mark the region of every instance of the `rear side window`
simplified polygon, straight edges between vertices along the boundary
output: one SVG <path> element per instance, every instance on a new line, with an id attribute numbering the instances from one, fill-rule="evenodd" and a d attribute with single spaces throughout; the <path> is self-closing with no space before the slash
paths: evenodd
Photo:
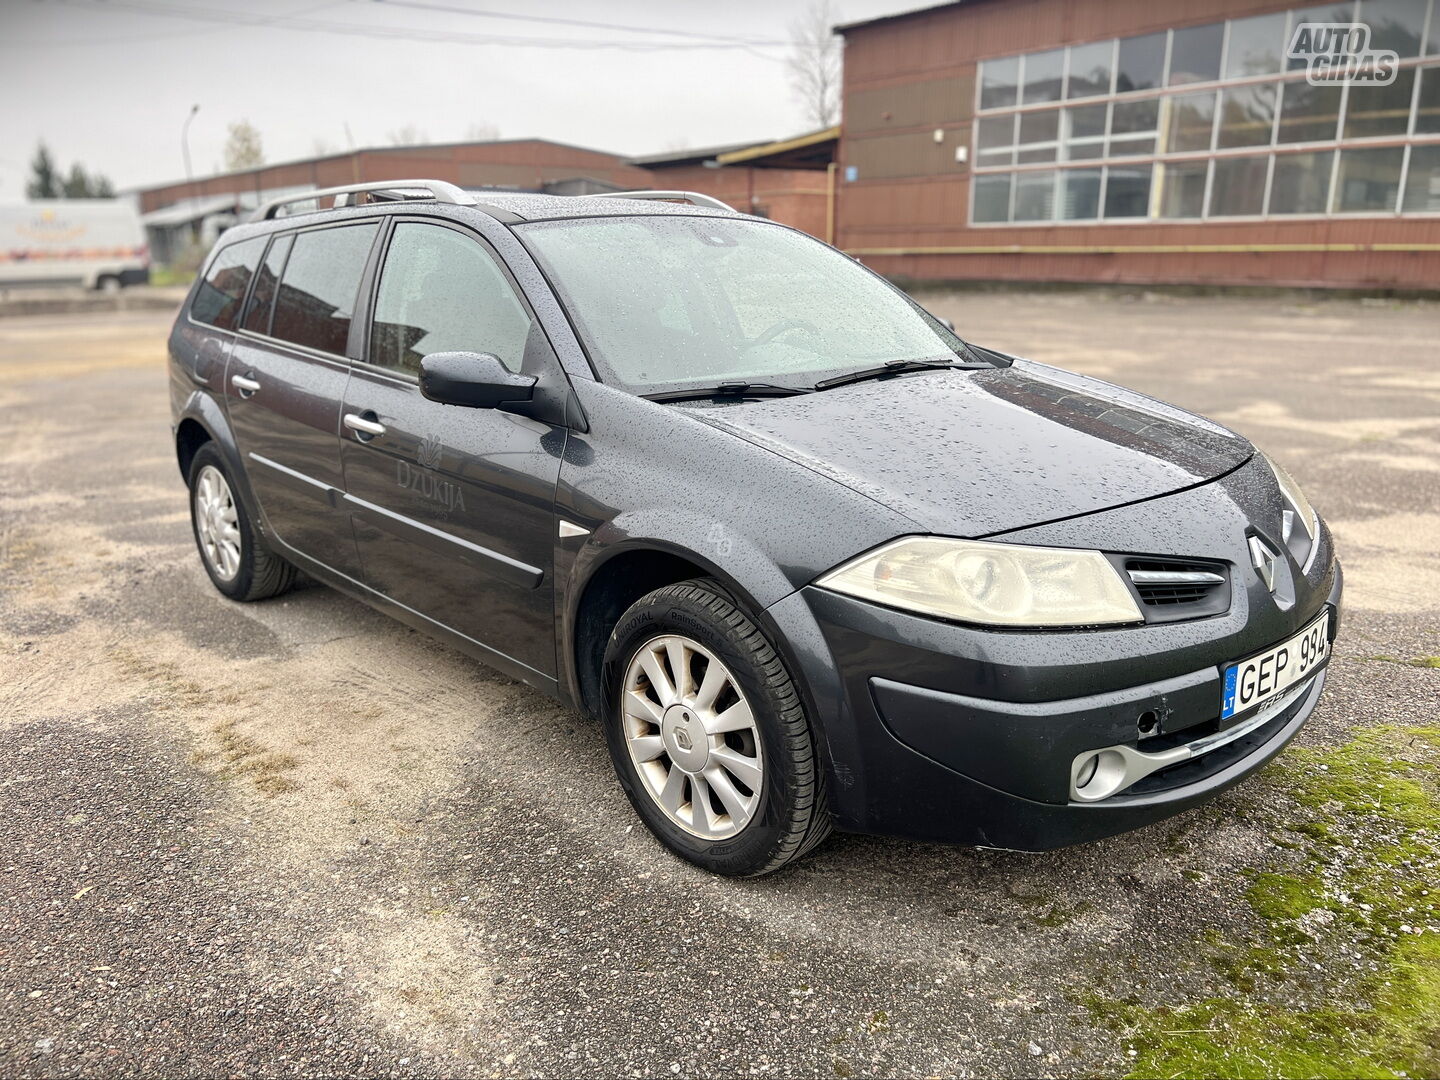
<path id="1" fill-rule="evenodd" d="M 271 336 L 334 355 L 344 355 L 360 281 L 379 223 L 370 223 L 297 233 L 282 275 L 276 299 Z"/>
<path id="2" fill-rule="evenodd" d="M 293 239 L 293 235 L 283 235 L 274 240 L 259 270 L 243 322 L 243 329 L 263 334 L 269 333 L 273 305 L 277 284 Z"/>
<path id="3" fill-rule="evenodd" d="M 230 245 L 218 252 L 198 288 L 190 310 L 193 320 L 229 330 L 235 327 L 248 285 L 265 248 L 266 238 L 262 236 Z"/>
<path id="4" fill-rule="evenodd" d="M 531 319 L 496 262 L 479 243 L 446 227 L 417 223 L 401 223 L 396 226 L 381 275 L 370 345 L 370 364 L 416 375 L 422 357 L 436 352 L 460 351 L 492 353 L 511 371 L 521 370 Z"/>

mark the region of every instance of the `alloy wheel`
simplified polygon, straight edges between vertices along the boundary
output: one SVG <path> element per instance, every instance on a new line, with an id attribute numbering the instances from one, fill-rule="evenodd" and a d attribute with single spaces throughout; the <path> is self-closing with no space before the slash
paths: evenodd
<path id="1" fill-rule="evenodd" d="M 734 837 L 752 820 L 760 804 L 764 779 L 763 753 L 754 713 L 733 673 L 709 650 L 687 636 L 671 634 L 652 638 L 639 648 L 629 662 L 621 691 L 621 714 L 625 744 L 644 787 L 669 820 L 691 834 L 709 841 Z"/>
<path id="2" fill-rule="evenodd" d="M 203 555 L 212 571 L 223 581 L 230 582 L 238 574 L 241 560 L 241 540 L 236 507 L 231 489 L 224 475 L 215 466 L 207 465 L 198 474 L 193 498 L 196 529 Z"/>

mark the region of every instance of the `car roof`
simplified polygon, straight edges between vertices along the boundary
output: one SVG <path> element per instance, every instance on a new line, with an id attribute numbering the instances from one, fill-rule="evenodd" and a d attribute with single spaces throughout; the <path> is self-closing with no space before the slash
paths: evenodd
<path id="1" fill-rule="evenodd" d="M 289 228 L 303 228 L 355 218 L 374 218 L 377 208 L 383 213 L 425 214 L 428 210 L 439 217 L 455 218 L 467 212 L 477 212 L 507 225 L 553 220 L 634 216 L 672 216 L 764 220 L 726 208 L 693 205 L 650 198 L 626 198 L 620 193 L 601 197 L 476 190 L 467 192 L 475 201 L 466 203 L 434 201 L 426 199 L 404 199 L 382 204 L 321 208 L 242 222 L 226 230 L 211 254 L 230 244 Z"/>
<path id="2" fill-rule="evenodd" d="M 485 212 L 490 206 L 525 221 L 536 221 L 572 218 L 652 215 L 714 217 L 748 217 L 738 211 L 649 199 L 626 199 L 621 192 L 603 197 L 550 195 L 543 194 L 473 191 L 479 211 Z"/>

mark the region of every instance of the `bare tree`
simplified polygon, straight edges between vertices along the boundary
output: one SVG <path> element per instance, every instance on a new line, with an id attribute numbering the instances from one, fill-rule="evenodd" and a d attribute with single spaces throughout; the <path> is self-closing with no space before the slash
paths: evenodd
<path id="1" fill-rule="evenodd" d="M 841 40 L 832 30 L 837 18 L 831 0 L 812 0 L 804 14 L 791 25 L 792 48 L 787 63 L 792 89 L 804 108 L 807 119 L 820 128 L 833 126 L 839 119 L 842 53 Z"/>
<path id="2" fill-rule="evenodd" d="M 387 138 L 392 145 L 399 146 L 409 146 L 420 145 L 428 142 L 428 135 L 425 130 L 412 123 L 407 123 L 387 133 Z"/>
<path id="3" fill-rule="evenodd" d="M 229 125 L 227 140 L 223 151 L 225 167 L 229 172 L 259 167 L 264 164 L 264 156 L 259 132 L 247 119 Z"/>
<path id="4" fill-rule="evenodd" d="M 465 136 L 466 141 L 475 142 L 486 142 L 498 140 L 501 134 L 498 125 L 487 121 L 471 121 L 466 129 Z"/>

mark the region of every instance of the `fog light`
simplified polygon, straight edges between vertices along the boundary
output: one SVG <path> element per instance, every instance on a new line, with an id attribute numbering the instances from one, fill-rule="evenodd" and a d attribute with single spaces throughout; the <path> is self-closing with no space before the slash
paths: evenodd
<path id="1" fill-rule="evenodd" d="M 1104 799 L 1115 793 L 1126 785 L 1128 771 L 1126 758 L 1116 747 L 1079 755 L 1072 764 L 1072 796 L 1081 801 L 1092 802 Z"/>

